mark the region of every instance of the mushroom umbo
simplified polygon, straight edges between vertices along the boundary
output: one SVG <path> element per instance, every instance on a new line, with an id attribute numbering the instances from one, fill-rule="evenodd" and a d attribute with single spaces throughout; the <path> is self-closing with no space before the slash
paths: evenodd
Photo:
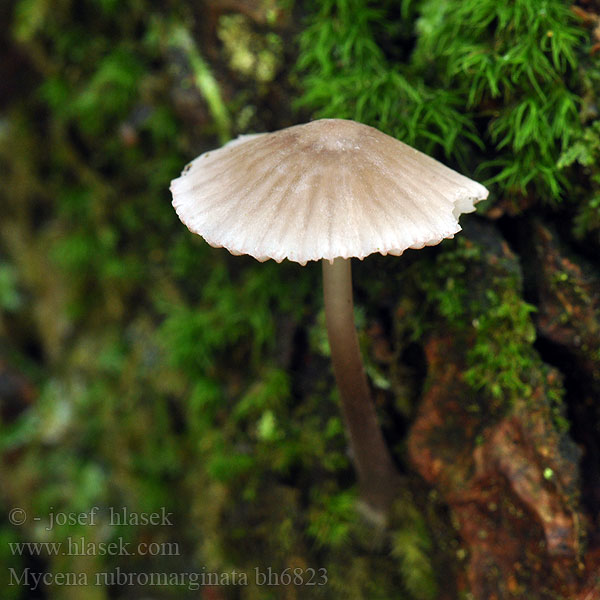
<path id="1" fill-rule="evenodd" d="M 385 516 L 395 496 L 396 469 L 379 427 L 360 354 L 354 322 L 350 258 L 362 259 L 372 253 L 400 255 L 407 249 L 435 245 L 460 231 L 458 215 L 474 211 L 475 203 L 488 197 L 488 189 L 411 147 L 371 127 L 350 120 L 324 119 L 270 133 L 241 136 L 218 150 L 207 152 L 192 161 L 171 185 L 174 208 L 183 223 L 214 247 L 224 247 L 234 255 L 247 254 L 261 261 L 272 259 L 279 262 L 285 259 L 305 265 L 308 261 L 322 260 L 325 311 L 332 360 L 362 497 L 377 515 Z"/>

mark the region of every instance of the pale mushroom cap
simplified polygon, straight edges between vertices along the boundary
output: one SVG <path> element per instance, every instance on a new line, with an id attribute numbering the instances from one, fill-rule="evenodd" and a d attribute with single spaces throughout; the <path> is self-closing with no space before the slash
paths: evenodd
<path id="1" fill-rule="evenodd" d="M 180 177 L 172 181 L 173 206 L 181 220 L 191 231 L 200 235 L 212 246 L 226 248 L 234 254 L 248 254 L 261 261 L 271 258 L 279 262 L 286 259 L 303 264 L 311 260 L 357 257 L 361 259 L 374 252 L 399 255 L 406 249 L 434 245 L 460 231 L 459 214 L 474 211 L 474 204 L 488 196 L 486 188 L 411 147 L 371 127 L 350 120 L 324 119 L 270 133 L 242 136 L 219 149 L 202 154 L 187 166 Z"/>

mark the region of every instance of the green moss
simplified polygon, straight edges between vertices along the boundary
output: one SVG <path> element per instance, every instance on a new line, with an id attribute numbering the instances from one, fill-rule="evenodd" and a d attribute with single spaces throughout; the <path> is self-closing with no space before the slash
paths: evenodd
<path id="1" fill-rule="evenodd" d="M 398 521 L 392 537 L 392 554 L 399 560 L 404 585 L 411 596 L 418 600 L 430 600 L 438 596 L 438 586 L 431 557 L 432 542 L 428 527 L 422 512 L 417 507 L 415 499 L 405 491 L 396 505 L 395 510 Z"/>
<path id="2" fill-rule="evenodd" d="M 466 370 L 463 377 L 473 388 L 496 403 L 498 408 L 507 407 L 516 397 L 528 397 L 532 392 L 534 382 L 530 379 L 542 364 L 532 345 L 535 340 L 535 330 L 530 314 L 536 309 L 522 299 L 522 278 L 514 257 L 510 255 L 489 257 L 483 244 L 461 236 L 455 241 L 444 244 L 445 250 L 436 257 L 433 263 L 426 266 L 419 262 L 417 285 L 428 301 L 422 307 L 421 319 L 428 322 L 429 332 L 438 329 L 460 337 L 470 349 L 464 358 Z M 436 313 L 441 322 L 432 320 L 430 310 Z M 414 334 L 421 336 L 423 332 L 419 327 Z"/>
<path id="3" fill-rule="evenodd" d="M 560 155 L 580 134 L 578 81 L 574 74 L 579 57 L 585 54 L 586 38 L 568 7 L 561 0 L 520 1 L 507 4 L 491 0 L 402 2 L 402 27 L 394 30 L 392 24 L 382 32 L 380 23 L 386 20 L 392 5 L 384 2 L 377 7 L 365 0 L 331 0 L 314 7 L 307 27 L 300 37 L 301 55 L 298 65 L 303 75 L 304 94 L 300 104 L 311 109 L 315 116 L 351 118 L 368 123 L 428 152 L 443 150 L 446 155 L 464 164 L 473 144 L 487 147 L 490 158 L 482 167 L 490 174 L 488 183 L 499 183 L 512 193 L 534 190 L 549 198 L 558 199 L 564 193 L 567 180 L 555 166 Z M 395 35 L 394 42 L 404 55 L 400 62 L 387 59 L 388 35 Z"/>
<path id="4" fill-rule="evenodd" d="M 441 79 L 442 84 L 456 90 L 463 103 L 487 120 L 484 141 L 494 149 L 494 156 L 486 165 L 495 172 L 489 182 L 501 182 L 504 189 L 514 191 L 535 190 L 552 198 L 559 198 L 567 180 L 554 168 L 561 150 L 565 149 L 579 132 L 578 99 L 574 92 L 577 82 L 573 74 L 580 53 L 584 52 L 585 38 L 568 6 L 559 0 L 518 1 L 513 3 L 499 3 L 491 1 L 451 1 L 444 3 L 441 12 L 439 3 L 432 1 L 422 3 L 422 16 L 419 26 L 421 34 L 414 59 L 420 64 L 432 68 Z"/>
<path id="5" fill-rule="evenodd" d="M 468 142 L 479 143 L 472 121 L 461 110 L 459 97 L 449 88 L 433 88 L 406 66 L 387 59 L 377 40 L 380 23 L 385 22 L 387 2 L 378 8 L 363 0 L 329 0 L 309 5 L 312 9 L 305 29 L 300 36 L 300 53 L 298 68 L 302 75 L 303 94 L 298 104 L 311 110 L 315 117 L 332 117 L 353 119 L 376 127 L 424 150 L 431 151 L 440 145 L 447 155 L 454 154 L 462 157 Z M 401 44 L 404 40 L 394 40 Z"/>
<path id="6" fill-rule="evenodd" d="M 530 317 L 535 308 L 523 301 L 519 293 L 502 282 L 503 294 L 498 294 L 490 290 L 488 294 L 489 306 L 472 320 L 475 331 L 475 341 L 467 356 L 468 369 L 465 373 L 465 380 L 476 389 L 483 389 L 496 399 L 503 398 L 527 397 L 531 395 L 533 388 L 530 374 L 538 365 L 537 356 L 532 347 L 535 337 L 535 329 Z"/>
<path id="7" fill-rule="evenodd" d="M 578 238 L 582 238 L 589 233 L 600 231 L 600 172 L 597 166 L 600 162 L 600 120 L 594 120 L 581 132 L 572 145 L 563 152 L 557 166 L 562 169 L 578 164 L 583 171 L 589 184 L 577 189 L 578 195 L 582 197 L 574 223 L 574 231 Z"/>

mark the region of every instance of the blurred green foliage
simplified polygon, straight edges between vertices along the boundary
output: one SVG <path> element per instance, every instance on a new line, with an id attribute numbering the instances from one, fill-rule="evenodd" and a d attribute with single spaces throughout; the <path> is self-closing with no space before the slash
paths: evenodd
<path id="1" fill-rule="evenodd" d="M 208 11 L 201 3 L 98 0 L 18 0 L 11 3 L 13 43 L 36 77 L 14 83 L 14 99 L 0 114 L 1 221 L 0 226 L 0 340 L 38 387 L 36 402 L 1 423 L 3 506 L 21 506 L 34 515 L 125 505 L 132 511 L 170 510 L 176 514 L 176 527 L 84 528 L 97 541 L 144 540 L 180 542 L 182 555 L 174 557 L 42 557 L 49 570 L 107 571 L 117 566 L 132 571 L 253 571 L 255 566 L 328 568 L 329 583 L 311 593 L 311 598 L 435 598 L 440 572 L 431 551 L 434 537 L 422 510 L 428 501 L 407 491 L 399 500 L 390 535 L 376 544 L 355 510 L 356 493 L 326 354 L 318 266 L 262 264 L 210 248 L 180 225 L 170 205 L 169 183 L 192 157 L 238 133 L 290 124 L 286 106 L 294 88 L 300 114 L 358 119 L 463 167 L 488 174 L 497 197 L 518 198 L 535 192 L 541 204 L 562 194 L 578 202 L 580 235 L 598 230 L 598 121 L 582 126 L 578 113 L 589 74 L 581 79 L 577 61 L 588 51 L 586 33 L 559 0 L 382 1 L 344 0 L 298 3 L 302 26 L 292 22 L 290 3 L 265 2 L 264 16 L 243 14 L 223 15 L 211 40 Z M 477 248 L 460 241 L 416 264 L 412 301 L 426 300 L 422 312 L 407 322 L 413 343 L 433 323 L 445 322 L 460 336 L 473 324 L 476 342 L 468 356 L 467 380 L 488 399 L 528 393 L 528 373 L 541 367 L 533 348 L 532 307 L 522 300 L 520 276 L 505 275 L 484 298 L 468 298 L 469 273 L 480 267 Z M 64 526 L 49 532 L 29 521 L 18 533 L 4 521 L 0 528 L 0 556 L 6 565 L 21 569 L 30 560 L 9 554 L 8 540 L 62 541 L 83 530 Z M 250 587 L 222 590 L 227 598 L 288 598 L 282 590 Z M 80 589 L 76 598 L 140 597 L 141 590 Z M 359 284 L 368 319 L 377 304 L 377 274 Z M 584 166 L 597 195 L 573 185 L 567 170 Z M 281 114 L 265 103 L 279 80 L 293 81 L 274 95 Z M 186 589 L 152 589 L 155 597 L 186 597 Z M 27 589 L 2 585 L 14 599 L 27 598 Z M 70 598 L 63 587 L 48 589 L 48 598 Z"/>

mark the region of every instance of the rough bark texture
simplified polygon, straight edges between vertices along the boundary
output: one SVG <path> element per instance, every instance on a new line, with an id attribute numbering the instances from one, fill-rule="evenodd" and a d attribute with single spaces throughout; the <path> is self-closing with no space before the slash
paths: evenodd
<path id="1" fill-rule="evenodd" d="M 562 361 L 563 375 L 551 367 L 534 374 L 533 392 L 526 398 L 515 398 L 500 416 L 492 418 L 484 412 L 470 410 L 474 390 L 464 382 L 464 358 L 469 345 L 443 333 L 429 336 L 424 346 L 427 362 L 426 390 L 408 437 L 409 459 L 424 479 L 438 490 L 449 507 L 467 555 L 465 586 L 477 600 L 521 597 L 536 598 L 599 598 L 597 530 L 598 506 L 597 413 L 599 322 L 597 274 L 582 260 L 566 254 L 553 230 L 535 219 L 526 246 L 532 253 L 523 261 L 533 269 L 539 309 L 535 317 L 540 337 L 553 345 L 550 350 L 544 345 L 545 355 Z M 519 261 L 505 243 L 489 244 L 483 262 L 489 267 L 470 289 L 470 294 L 493 286 L 499 263 L 506 269 L 519 269 Z M 576 419 L 571 432 L 564 431 L 553 408 L 552 391 L 564 376 L 576 379 L 576 389 L 567 390 L 576 395 L 568 397 Z M 486 235 L 500 241 L 499 235 L 489 228 Z"/>

